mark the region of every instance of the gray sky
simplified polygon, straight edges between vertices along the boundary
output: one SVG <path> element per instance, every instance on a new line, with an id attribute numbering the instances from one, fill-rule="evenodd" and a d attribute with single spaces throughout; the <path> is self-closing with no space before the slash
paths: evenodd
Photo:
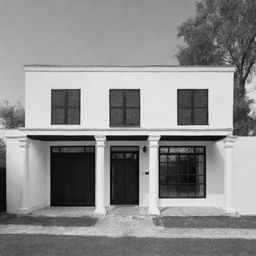
<path id="1" fill-rule="evenodd" d="M 142 65 L 165 64 L 178 64 L 175 56 L 177 49 L 177 26 L 194 14 L 195 6 L 195 0 L 0 0 L 0 100 L 20 101 L 24 103 L 24 78 L 23 65 L 27 64 L 100 65 Z"/>

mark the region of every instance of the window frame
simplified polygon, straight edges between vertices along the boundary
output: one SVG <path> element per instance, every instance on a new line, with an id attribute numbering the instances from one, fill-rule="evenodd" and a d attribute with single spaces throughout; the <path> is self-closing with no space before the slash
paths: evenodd
<path id="1" fill-rule="evenodd" d="M 177 124 L 181 126 L 187 126 L 194 125 L 192 126 L 203 125 L 209 125 L 209 89 L 178 89 L 177 92 Z M 195 107 L 194 100 L 194 93 L 197 91 L 206 91 L 207 93 L 207 107 L 203 108 L 204 107 Z M 188 91 L 192 94 L 190 95 L 191 99 L 191 106 L 190 108 L 186 107 L 179 108 L 179 92 L 181 92 L 182 91 Z M 195 120 L 194 115 L 195 117 L 194 111 L 197 109 L 205 109 L 207 110 L 206 115 L 206 123 L 202 124 L 195 124 Z M 182 124 L 180 123 L 179 110 L 181 109 L 187 109 L 191 110 L 191 119 L 189 124 Z"/>
<path id="2" fill-rule="evenodd" d="M 109 127 L 140 127 L 141 121 L 141 101 L 140 97 L 141 97 L 140 93 L 140 89 L 110 89 L 109 92 Z M 126 96 L 124 96 L 126 92 L 132 92 L 135 91 L 139 93 L 139 98 L 138 107 L 127 107 L 126 104 Z M 112 109 L 123 109 L 123 124 L 117 125 L 111 123 L 111 117 Z M 139 120 L 138 124 L 133 125 L 131 124 L 127 124 L 127 109 L 138 109 L 139 111 L 139 117 L 138 115 Z M 123 96 L 123 106 L 121 107 L 112 107 L 111 104 L 111 92 L 122 92 Z"/>
<path id="3" fill-rule="evenodd" d="M 159 164 L 158 162 L 159 174 L 158 183 L 159 187 L 158 191 L 159 195 L 159 199 L 202 199 L 206 198 L 207 187 L 206 178 L 206 160 L 207 162 L 206 155 L 206 146 L 202 146 L 198 145 L 194 146 L 186 146 L 188 145 L 180 146 L 172 146 L 162 145 L 164 146 L 159 146 L 159 151 L 158 158 Z M 161 148 L 166 148 L 167 146 L 168 150 L 170 148 L 184 148 L 188 147 L 189 148 L 194 148 L 194 151 L 193 153 L 171 153 L 164 154 L 168 156 L 171 155 L 194 155 L 194 163 L 196 163 L 195 157 L 197 156 L 195 155 L 204 155 L 204 170 L 203 174 L 204 178 L 204 192 L 203 196 L 196 196 L 196 192 L 195 191 L 195 196 L 192 197 L 188 196 L 188 191 L 186 197 L 177 196 L 177 194 L 176 194 L 176 197 L 166 196 L 161 196 L 161 186 L 160 181 L 161 177 L 160 172 L 161 165 L 160 158 L 160 152 Z M 198 146 L 199 147 L 204 148 L 204 153 L 196 153 L 195 150 Z M 175 185 L 181 184 L 180 183 L 176 181 Z M 195 185 L 199 185 L 202 183 L 195 183 Z M 191 183 L 186 182 L 186 186 Z M 201 175 L 197 175 L 197 174 L 194 176 L 203 176 Z M 170 186 L 169 182 L 166 186 Z M 176 193 L 177 193 L 177 189 L 176 187 Z"/>
<path id="4" fill-rule="evenodd" d="M 81 123 L 81 89 L 51 89 L 51 125 L 80 125 Z M 63 123 L 54 123 L 53 120 L 53 109 L 56 107 L 53 107 L 53 92 L 55 91 L 59 91 L 65 92 L 65 105 L 63 108 L 65 112 L 64 113 L 65 116 L 64 121 Z M 68 92 L 70 92 L 71 91 L 78 91 L 79 93 L 79 107 L 68 107 Z M 79 109 L 79 119 L 77 123 L 69 123 L 67 122 L 68 118 L 68 109 L 71 108 Z"/>

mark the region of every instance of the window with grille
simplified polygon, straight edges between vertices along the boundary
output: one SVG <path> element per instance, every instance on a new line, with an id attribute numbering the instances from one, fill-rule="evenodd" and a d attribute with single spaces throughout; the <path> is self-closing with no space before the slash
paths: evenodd
<path id="1" fill-rule="evenodd" d="M 115 90 L 110 90 L 110 126 L 140 126 L 140 90 L 127 89 L 123 90 L 119 90 L 113 89 Z"/>
<path id="2" fill-rule="evenodd" d="M 80 124 L 80 90 L 66 90 L 59 89 L 55 90 L 52 90 L 52 104 L 51 123 L 54 124 Z"/>
<path id="3" fill-rule="evenodd" d="M 160 198 L 205 198 L 206 194 L 206 158 L 205 147 L 200 146 L 187 147 L 159 147 L 159 194 Z"/>
<path id="4" fill-rule="evenodd" d="M 178 125 L 208 125 L 208 90 L 206 89 L 180 89 L 179 88 L 177 97 L 178 101 Z"/>

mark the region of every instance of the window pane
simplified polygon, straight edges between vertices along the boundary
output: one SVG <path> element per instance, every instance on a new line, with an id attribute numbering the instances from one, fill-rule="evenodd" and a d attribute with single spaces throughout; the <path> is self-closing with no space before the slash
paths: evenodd
<path id="1" fill-rule="evenodd" d="M 139 107 L 139 99 L 140 95 L 139 91 L 126 91 L 126 106 L 129 107 Z"/>
<path id="2" fill-rule="evenodd" d="M 198 175 L 203 175 L 204 173 L 204 162 L 199 162 L 197 163 L 196 164 L 196 171 L 197 175 L 200 174 Z"/>
<path id="3" fill-rule="evenodd" d="M 95 149 L 94 147 L 86 147 L 85 150 L 86 148 L 86 153 L 94 153 Z"/>
<path id="4" fill-rule="evenodd" d="M 169 185 L 168 187 L 169 193 L 169 197 L 176 197 L 176 185 Z"/>
<path id="5" fill-rule="evenodd" d="M 69 90 L 68 93 L 68 106 L 71 107 L 80 107 L 80 91 L 78 90 Z"/>
<path id="6" fill-rule="evenodd" d="M 195 151 L 197 152 L 195 153 L 204 153 L 204 147 L 196 147 Z"/>
<path id="7" fill-rule="evenodd" d="M 66 97 L 66 92 L 63 90 L 52 90 L 52 107 L 65 107 Z"/>
<path id="8" fill-rule="evenodd" d="M 176 157 L 178 156 L 174 155 L 168 155 L 168 161 L 172 163 L 176 163 Z"/>
<path id="9" fill-rule="evenodd" d="M 83 153 L 84 151 L 84 147 L 61 147 L 60 150 L 61 148 L 61 153 Z"/>
<path id="10" fill-rule="evenodd" d="M 123 107 L 123 91 L 110 91 L 111 95 L 111 107 Z"/>
<path id="11" fill-rule="evenodd" d="M 201 162 L 199 161 L 203 162 L 204 160 L 204 155 L 200 155 L 202 154 L 196 156 L 197 161 L 198 161 Z"/>
<path id="12" fill-rule="evenodd" d="M 168 147 L 160 147 L 160 153 L 168 153 Z"/>
<path id="13" fill-rule="evenodd" d="M 206 109 L 194 109 L 194 124 L 197 125 L 203 125 L 208 124 L 208 120 L 207 115 L 208 110 Z"/>
<path id="14" fill-rule="evenodd" d="M 79 124 L 80 122 L 80 113 L 79 108 L 69 108 L 67 114 L 67 123 L 70 124 Z"/>
<path id="15" fill-rule="evenodd" d="M 181 125 L 190 125 L 191 123 L 191 110 L 189 109 L 179 109 L 178 112 L 178 124 Z"/>
<path id="16" fill-rule="evenodd" d="M 208 90 L 195 90 L 194 93 L 194 107 L 203 107 L 207 108 L 208 106 Z"/>
<path id="17" fill-rule="evenodd" d="M 161 163 L 166 162 L 167 162 L 167 155 L 160 155 L 160 161 Z"/>
<path id="18" fill-rule="evenodd" d="M 168 184 L 176 184 L 176 174 L 175 176 L 173 175 L 169 175 L 168 178 Z"/>
<path id="19" fill-rule="evenodd" d="M 191 197 L 195 197 L 196 195 L 196 185 L 192 184 L 189 184 L 188 187 L 188 196 Z"/>
<path id="20" fill-rule="evenodd" d="M 191 108 L 191 91 L 189 90 L 178 90 L 178 107 L 181 108 Z"/>
<path id="21" fill-rule="evenodd" d="M 52 113 L 52 123 L 55 124 L 64 124 L 65 122 L 65 109 L 61 108 L 53 108 Z"/>
<path id="22" fill-rule="evenodd" d="M 140 122 L 140 110 L 136 108 L 137 109 L 130 108 L 132 109 L 128 108 L 126 110 L 126 124 L 129 125 L 136 125 L 138 126 Z"/>
<path id="23" fill-rule="evenodd" d="M 196 176 L 194 175 L 189 175 L 188 179 L 188 183 L 196 183 Z"/>
<path id="24" fill-rule="evenodd" d="M 111 109 L 111 125 L 122 125 L 123 123 L 123 109 Z"/>
<path id="25" fill-rule="evenodd" d="M 160 185 L 160 197 L 168 197 L 168 194 L 167 185 Z"/>
<path id="26" fill-rule="evenodd" d="M 59 153 L 59 147 L 52 147 L 52 148 L 51 152 L 54 153 Z"/>
<path id="27" fill-rule="evenodd" d="M 192 153 L 194 152 L 194 148 L 192 147 L 169 147 L 169 153 Z"/>
<path id="28" fill-rule="evenodd" d="M 160 184 L 167 184 L 167 164 L 165 164 L 161 163 L 160 166 Z"/>

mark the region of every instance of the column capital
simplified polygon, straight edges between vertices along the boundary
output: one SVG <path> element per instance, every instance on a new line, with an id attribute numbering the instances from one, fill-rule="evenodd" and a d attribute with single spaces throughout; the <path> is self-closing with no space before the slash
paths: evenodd
<path id="1" fill-rule="evenodd" d="M 29 148 L 30 143 L 28 138 L 26 137 L 21 137 L 23 138 L 19 138 L 19 146 L 23 148 Z"/>
<path id="2" fill-rule="evenodd" d="M 224 139 L 223 140 L 224 144 L 224 148 L 232 148 L 234 147 L 234 143 L 237 139 L 239 137 L 235 136 L 228 136 Z"/>
<path id="3" fill-rule="evenodd" d="M 99 146 L 104 147 L 105 146 L 106 136 L 94 136 L 95 138 L 96 143 L 96 147 L 101 147 Z"/>
<path id="4" fill-rule="evenodd" d="M 158 147 L 158 143 L 159 141 L 161 136 L 151 135 L 148 137 L 149 145 L 149 147 Z"/>

